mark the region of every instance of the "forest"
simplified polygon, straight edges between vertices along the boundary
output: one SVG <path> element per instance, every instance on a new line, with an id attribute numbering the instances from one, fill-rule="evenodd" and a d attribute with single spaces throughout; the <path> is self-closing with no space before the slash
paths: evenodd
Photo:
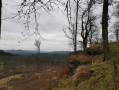
<path id="1" fill-rule="evenodd" d="M 29 55 L 19 55 L 15 54 L 7 53 L 2 49 L 0 51 L 0 90 L 118 90 L 119 88 L 119 56 L 119 0 L 43 0 L 26 0 L 18 1 L 17 5 L 18 7 L 16 11 L 10 16 L 2 16 L 4 8 L 4 3 L 8 1 L 1 0 L 1 6 L 0 13 L 1 17 L 0 24 L 0 28 L 1 41 L 2 39 L 2 35 L 4 35 L 4 31 L 2 34 L 2 22 L 9 20 L 16 20 L 20 21 L 20 25 L 23 25 L 26 31 L 21 33 L 24 36 L 31 37 L 35 37 L 34 35 L 40 37 L 33 42 L 37 53 Z M 53 28 L 56 29 L 62 22 L 64 25 L 61 30 L 63 34 L 64 34 L 68 41 L 67 40 L 68 46 L 72 49 L 66 53 L 60 53 L 60 54 L 56 52 L 52 53 L 42 53 L 43 43 L 48 40 L 43 39 L 47 37 L 49 33 L 53 33 Z M 58 36 L 59 31 L 55 31 L 55 35 L 58 41 L 53 41 L 58 43 L 54 45 L 47 44 L 48 48 L 61 49 L 66 52 L 66 49 L 59 47 L 67 41 L 62 41 L 66 38 Z M 51 20 L 51 22 L 47 23 L 48 19 L 45 13 L 50 16 L 58 14 L 58 12 L 63 13 L 64 17 L 59 16 L 59 23 L 61 18 L 63 20 L 60 24 L 55 21 Z M 40 27 L 42 22 L 46 24 L 45 28 L 51 25 L 52 29 L 51 31 L 43 31 L 46 33 L 44 38 Z M 45 20 L 42 15 L 46 18 L 46 22 L 44 22 Z M 50 34 L 48 38 L 53 37 Z M 55 23 L 52 27 L 51 23 Z M 59 42 L 63 42 L 60 45 Z M 60 46 L 55 46 L 55 45 L 59 45 Z M 65 23 L 65 19 L 67 20 Z M 20 43 L 22 42 L 17 42 Z"/>

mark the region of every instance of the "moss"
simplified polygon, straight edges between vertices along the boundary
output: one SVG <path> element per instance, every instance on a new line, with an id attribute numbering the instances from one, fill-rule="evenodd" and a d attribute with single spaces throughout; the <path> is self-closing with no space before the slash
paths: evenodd
<path id="1" fill-rule="evenodd" d="M 90 73 L 94 73 L 95 72 L 95 68 L 91 68 L 90 71 Z"/>
<path id="2" fill-rule="evenodd" d="M 91 55 L 99 55 L 103 53 L 103 50 L 102 43 L 98 44 L 95 44 L 85 50 L 86 54 Z"/>
<path id="3" fill-rule="evenodd" d="M 102 62 L 93 66 L 95 68 L 95 72 L 92 74 L 95 74 L 91 76 L 90 79 L 88 79 L 78 84 L 77 89 L 78 90 L 109 90 L 107 89 L 112 90 L 111 88 L 114 88 L 113 73 L 113 69 L 112 64 L 111 66 L 112 61 L 107 61 L 109 62 L 103 62 L 105 63 Z M 119 78 L 118 76 L 117 81 Z M 118 67 L 119 69 L 119 64 Z M 119 83 L 118 84 L 119 86 Z"/>
<path id="4" fill-rule="evenodd" d="M 117 64 L 118 72 L 119 72 L 119 43 L 115 42 L 109 44 L 110 50 L 109 54 L 108 55 L 108 60 L 104 62 L 102 62 L 103 58 L 103 55 L 98 55 L 96 54 L 101 54 L 103 49 L 102 48 L 102 44 L 100 43 L 101 44 L 96 44 L 88 48 L 88 53 L 84 54 L 86 53 L 79 53 L 79 57 L 78 55 L 76 56 L 70 56 L 68 61 L 72 64 L 76 65 L 77 67 L 79 68 L 75 69 L 79 71 L 76 71 L 74 75 L 67 78 L 62 79 L 60 83 L 57 88 L 53 89 L 54 90 L 115 90 L 114 75 L 113 60 L 116 60 Z M 80 62 L 89 61 L 90 55 L 92 59 L 92 60 L 96 61 L 92 64 L 90 62 L 89 65 L 79 66 L 79 67 L 77 66 L 77 62 Z M 84 72 L 84 69 L 85 69 L 86 72 L 88 72 L 87 68 L 88 70 L 89 68 L 89 73 L 91 73 L 91 76 L 89 78 L 85 78 L 89 76 L 85 75 L 81 76 L 81 72 L 85 73 Z M 117 88 L 119 88 L 119 75 L 115 77 L 116 79 Z M 74 81 L 80 81 L 81 78 L 82 81 L 80 82 L 76 82 L 76 84 L 75 85 Z M 95 54 L 94 54 L 95 52 L 99 52 Z M 85 68 L 83 69 L 81 69 L 81 67 L 83 68 Z M 76 77 L 79 76 L 81 77 Z"/>

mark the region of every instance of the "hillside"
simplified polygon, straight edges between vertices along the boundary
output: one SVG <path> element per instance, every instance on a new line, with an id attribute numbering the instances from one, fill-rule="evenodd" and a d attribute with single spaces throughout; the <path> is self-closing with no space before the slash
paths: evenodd
<path id="1" fill-rule="evenodd" d="M 119 69 L 119 59 L 118 61 L 119 53 L 119 43 L 114 43 L 114 42 L 109 44 L 110 46 L 110 52 L 109 52 L 107 60 L 104 62 L 103 61 L 103 53 L 102 44 L 96 44 L 86 49 L 86 51 L 78 51 L 77 55 L 75 55 L 72 53 L 67 60 L 67 63 L 69 69 L 67 69 L 66 64 L 63 64 L 66 63 L 66 61 L 62 58 L 68 56 L 67 54 L 66 56 L 63 54 L 48 54 L 42 53 L 43 58 L 42 56 L 44 62 L 40 62 L 42 63 L 40 66 L 40 78 L 39 80 L 39 75 L 37 69 L 38 69 L 38 65 L 35 61 L 37 60 L 37 58 L 33 58 L 34 56 L 20 56 L 9 57 L 10 64 L 7 62 L 3 62 L 6 63 L 5 66 L 11 65 L 9 68 L 9 75 L 6 74 L 1 72 L 5 69 L 2 66 L 1 69 L 0 68 L 2 78 L 0 80 L 0 90 L 6 90 L 8 84 L 8 86 L 9 90 L 119 90 L 119 73 L 118 75 Z M 15 65 L 16 69 L 14 70 L 12 64 L 15 60 Z M 15 76 L 14 78 L 14 73 L 15 71 Z M 5 61 L 7 61 L 7 57 Z M 51 61 L 52 59 L 52 63 Z"/>
<path id="2" fill-rule="evenodd" d="M 27 55 L 36 54 L 38 52 L 31 50 L 16 50 L 13 49 L 9 50 L 4 50 L 4 52 L 14 54 L 23 55 Z"/>
<path id="3" fill-rule="evenodd" d="M 2 50 L 0 50 L 0 55 L 13 55 L 13 54 L 5 52 Z"/>
<path id="4" fill-rule="evenodd" d="M 102 44 L 96 44 L 90 47 L 85 51 L 87 52 L 80 52 L 75 56 L 76 55 L 71 55 L 68 60 L 68 66 L 73 74 L 74 75 L 69 75 L 62 79 L 61 78 L 60 84 L 59 84 L 52 90 L 119 90 L 119 73 L 118 75 L 119 69 L 119 59 L 118 61 L 119 53 L 119 43 L 114 43 L 114 42 L 109 44 L 110 50 L 110 54 L 109 52 L 108 58 L 104 63 L 103 60 L 103 55 Z"/>
<path id="5" fill-rule="evenodd" d="M 3 50 L 4 52 L 13 54 L 24 55 L 28 55 L 37 54 L 37 51 L 31 50 L 22 50 L 18 49 L 20 50 L 10 49 L 12 50 Z M 71 52 L 69 51 L 51 51 L 53 52 L 45 51 L 41 51 L 41 54 L 69 54 Z"/>

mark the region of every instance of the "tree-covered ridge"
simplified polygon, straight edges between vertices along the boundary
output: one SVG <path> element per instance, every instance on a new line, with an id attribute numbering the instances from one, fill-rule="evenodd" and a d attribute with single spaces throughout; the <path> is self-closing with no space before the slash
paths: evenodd
<path id="1" fill-rule="evenodd" d="M 0 50 L 0 55 L 13 55 L 13 54 L 5 52 L 2 50 Z"/>

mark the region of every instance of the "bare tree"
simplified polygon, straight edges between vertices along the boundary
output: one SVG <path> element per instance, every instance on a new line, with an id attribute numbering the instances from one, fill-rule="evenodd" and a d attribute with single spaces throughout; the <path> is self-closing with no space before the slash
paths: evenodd
<path id="1" fill-rule="evenodd" d="M 89 36 L 88 37 L 90 46 L 94 44 L 97 40 L 96 40 L 99 36 L 99 32 L 98 27 L 96 23 L 96 16 L 91 15 L 90 17 L 91 19 L 90 20 L 90 24 L 89 22 L 90 29 Z"/>
<path id="2" fill-rule="evenodd" d="M 115 34 L 116 38 L 116 42 L 119 42 L 119 2 L 117 3 L 116 1 L 117 4 L 114 10 L 115 10 L 114 14 L 116 18 L 117 21 L 115 22 L 113 26 L 114 28 L 114 32 L 113 33 Z"/>
<path id="3" fill-rule="evenodd" d="M 76 52 L 75 43 L 76 45 L 75 40 L 75 34 L 74 30 L 75 32 L 74 27 L 75 27 L 74 24 L 69 27 L 71 28 L 68 27 L 63 29 L 64 32 L 68 39 L 69 38 L 71 41 L 70 45 L 73 46 L 74 53 L 75 52 Z M 67 32 L 67 30 L 68 30 L 68 31 Z M 77 53 L 75 53 L 75 54 L 76 54 Z"/>
<path id="4" fill-rule="evenodd" d="M 75 55 L 77 52 L 77 42 L 78 28 L 78 23 L 79 9 L 79 4 L 80 0 L 76 0 L 74 3 L 76 4 L 74 5 L 76 6 L 72 7 L 72 3 L 71 0 L 68 0 L 66 4 L 67 17 L 69 25 L 68 28 L 68 30 L 71 35 L 68 35 L 65 28 L 64 32 L 65 34 L 70 40 L 71 38 L 72 42 L 72 43 Z M 75 12 L 74 10 L 75 7 Z"/>
<path id="5" fill-rule="evenodd" d="M 113 26 L 114 28 L 113 33 L 116 37 L 116 42 L 119 42 L 119 21 L 118 21 L 116 22 L 115 22 Z"/>
<path id="6" fill-rule="evenodd" d="M 36 39 L 34 45 L 35 45 L 38 52 L 38 54 L 40 54 L 40 50 L 41 42 L 39 39 Z"/>
<path id="7" fill-rule="evenodd" d="M 39 80 L 40 78 L 40 51 L 41 41 L 38 39 L 36 39 L 34 45 L 35 45 L 38 52 L 38 54 L 36 60 L 37 68 L 39 75 Z"/>
<path id="8" fill-rule="evenodd" d="M 83 49 L 85 50 L 87 48 L 88 40 L 89 35 L 92 29 L 93 24 L 92 23 L 95 19 L 96 18 L 91 16 L 91 12 L 92 6 L 93 6 L 95 2 L 92 0 L 90 0 L 88 3 L 88 7 L 84 10 L 83 11 L 81 18 L 81 36 L 83 40 Z M 92 32 L 91 34 L 93 34 Z M 85 21 L 84 22 L 84 20 L 85 20 Z M 92 39 L 92 36 L 91 37 Z"/>
<path id="9" fill-rule="evenodd" d="M 72 11 L 73 7 L 71 7 L 72 5 L 71 6 L 71 1 L 69 1 L 71 0 L 67 1 L 66 8 L 67 12 L 67 16 L 69 24 L 68 31 L 69 29 L 69 33 L 72 35 L 68 35 L 66 31 L 66 28 L 64 31 L 67 37 L 72 40 L 72 43 L 74 50 L 75 53 L 77 50 L 77 44 L 78 44 L 77 42 L 78 28 L 79 30 L 78 26 L 78 22 L 79 16 L 78 18 L 79 14 L 79 7 L 82 11 L 83 10 L 82 16 L 81 19 L 82 23 L 81 21 L 81 36 L 83 39 L 83 49 L 85 50 L 87 47 L 88 41 L 89 39 L 91 46 L 92 44 L 92 40 L 95 33 L 96 35 L 95 31 L 96 33 L 96 27 L 97 29 L 95 22 L 96 18 L 97 17 L 91 14 L 92 12 L 92 8 L 95 3 L 95 1 L 93 0 L 87 1 L 87 9 L 86 7 L 84 11 L 80 5 L 79 6 L 79 1 L 76 2 L 75 0 L 76 7 L 73 8 L 76 8 L 76 14 L 73 12 Z M 76 22 L 74 22 L 74 18 L 75 17 Z M 73 18 L 73 15 L 76 15 L 74 16 Z"/>
<path id="10" fill-rule="evenodd" d="M 115 2 L 117 3 L 114 14 L 118 19 L 119 17 L 119 2 Z"/>
<path id="11" fill-rule="evenodd" d="M 76 26 L 75 30 L 76 28 L 75 33 L 74 44 L 75 42 L 74 46 L 75 45 L 74 49 L 75 51 L 75 55 L 77 51 L 77 37 L 78 25 L 78 18 L 79 6 L 79 0 L 77 0 L 76 5 L 76 24 L 75 22 Z"/>
<path id="12" fill-rule="evenodd" d="M 40 35 L 39 26 L 39 20 L 40 16 L 44 13 L 41 11 L 44 11 L 50 15 L 50 12 L 54 10 L 54 8 L 59 8 L 59 10 L 61 5 L 65 5 L 66 4 L 58 0 L 22 0 L 21 5 L 20 3 L 18 11 L 12 18 L 25 19 L 24 20 L 25 28 L 28 30 L 27 35 L 29 36 L 34 34 L 42 36 Z M 34 30 L 31 34 L 31 32 L 30 28 L 31 22 L 34 22 L 35 23 Z M 10 18 L 8 18 L 8 19 L 12 19 Z"/>

